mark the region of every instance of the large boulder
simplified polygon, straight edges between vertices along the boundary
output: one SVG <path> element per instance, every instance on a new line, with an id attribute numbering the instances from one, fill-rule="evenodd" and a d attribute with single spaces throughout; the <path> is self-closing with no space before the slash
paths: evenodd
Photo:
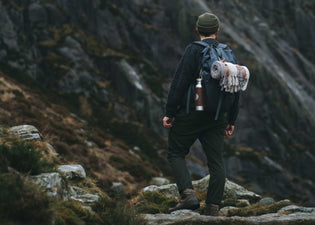
<path id="1" fill-rule="evenodd" d="M 86 178 L 86 173 L 84 169 L 81 165 L 77 164 L 75 165 L 63 165 L 59 166 L 57 170 L 62 173 L 67 177 L 65 178 L 72 179 L 78 178 L 82 179 Z"/>
<path id="2" fill-rule="evenodd" d="M 41 139 L 41 135 L 37 128 L 31 125 L 18 125 L 20 126 L 15 126 L 8 129 L 8 133 L 12 135 L 16 136 L 23 140 L 28 141 L 40 141 Z"/>

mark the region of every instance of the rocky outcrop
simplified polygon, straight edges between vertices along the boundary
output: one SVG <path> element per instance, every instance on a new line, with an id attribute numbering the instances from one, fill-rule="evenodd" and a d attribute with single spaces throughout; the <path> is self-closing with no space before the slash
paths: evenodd
<path id="1" fill-rule="evenodd" d="M 83 203 L 92 203 L 98 201 L 100 199 L 99 195 L 95 194 L 91 194 L 85 191 L 81 188 L 75 186 L 71 186 L 69 187 L 68 196 L 69 198 L 75 200 L 79 201 Z"/>
<path id="2" fill-rule="evenodd" d="M 29 179 L 32 182 L 39 185 L 46 194 L 55 198 L 66 200 L 68 197 L 67 187 L 65 182 L 59 173 L 43 173 L 35 176 L 30 176 Z"/>
<path id="3" fill-rule="evenodd" d="M 92 118 L 93 123 L 126 140 L 133 146 L 140 146 L 143 151 L 155 152 L 165 146 L 156 146 L 157 141 L 141 146 L 142 140 L 128 139 L 115 125 L 111 127 L 112 117 L 118 118 L 127 123 L 137 121 L 136 127 L 145 127 L 165 136 L 168 132 L 160 126 L 170 79 L 187 44 L 196 39 L 194 28 L 197 15 L 205 11 L 212 11 L 220 17 L 222 27 L 219 40 L 231 46 L 239 63 L 247 65 L 253 75 L 247 91 L 242 96 L 241 107 L 234 137 L 228 140 L 228 144 L 250 147 L 257 153 L 256 157 L 231 151 L 225 155 L 227 165 L 227 175 L 234 178 L 246 178 L 245 182 L 258 191 L 271 192 L 284 197 L 296 195 L 296 199 L 306 199 L 305 204 L 315 204 L 315 196 L 310 190 L 315 188 L 313 172 L 315 159 L 313 148 L 315 140 L 311 133 L 314 128 L 314 73 L 315 69 L 313 53 L 314 45 L 314 30 L 310 25 L 314 20 L 314 1 L 306 1 L 292 0 L 289 4 L 286 0 L 276 1 L 269 0 L 259 3 L 249 0 L 238 0 L 222 1 L 208 0 L 156 1 L 122 0 L 117 3 L 106 1 L 38 1 L 21 0 L 10 5 L 10 1 L 0 2 L 0 68 L 12 78 L 34 84 L 32 88 L 39 84 L 41 93 L 51 92 L 57 93 L 63 102 L 67 102 L 71 109 L 75 109 L 88 119 Z M 187 163 L 192 173 L 201 176 L 205 175 L 205 168 L 195 163 Z M 203 157 L 192 151 L 203 162 Z"/>
<path id="4" fill-rule="evenodd" d="M 237 184 L 227 180 L 224 193 L 222 204 L 228 205 L 220 209 L 220 216 L 209 216 L 201 215 L 202 209 L 194 210 L 196 211 L 186 210 L 180 210 L 167 214 L 157 213 L 159 214 L 141 214 L 146 224 L 151 225 L 202 225 L 200 224 L 234 225 L 306 225 L 315 223 L 315 208 L 295 206 L 288 200 L 284 200 L 277 202 L 271 197 L 266 197 L 262 198 L 258 194 L 249 191 Z M 152 185 L 143 189 L 144 192 L 149 191 L 158 192 L 163 194 L 170 198 L 178 198 L 178 193 L 173 189 L 177 189 L 175 183 L 158 187 Z M 208 176 L 200 180 L 193 182 L 195 191 L 201 193 L 206 193 L 210 176 Z M 201 198 L 201 208 L 204 207 L 204 200 Z"/>
<path id="5" fill-rule="evenodd" d="M 8 133 L 12 135 L 16 136 L 23 140 L 28 141 L 38 141 L 42 139 L 41 136 L 41 135 L 37 128 L 31 125 L 18 125 L 20 126 L 15 126 L 8 129 Z"/>
<path id="6" fill-rule="evenodd" d="M 170 214 L 149 214 L 142 216 L 148 225 L 199 225 L 204 224 L 219 225 L 223 224 L 228 225 L 283 225 L 302 225 L 313 224 L 315 221 L 315 213 L 295 213 L 286 215 L 275 213 L 258 216 L 246 217 L 237 217 L 239 216 L 231 217 L 223 217 L 221 216 L 217 217 L 200 215 L 199 213 L 193 212 L 189 210 L 180 210 L 174 212 Z"/>
<path id="7" fill-rule="evenodd" d="M 51 196 L 57 199 L 67 200 L 70 199 L 76 200 L 86 204 L 89 204 L 97 201 L 100 199 L 99 195 L 95 194 L 91 194 L 81 188 L 74 186 L 68 186 L 67 184 L 59 173 L 45 173 L 35 176 L 30 176 L 29 179 L 32 182 L 39 185 L 41 188 L 43 192 L 47 193 L 47 195 Z"/>
<path id="8" fill-rule="evenodd" d="M 250 191 L 243 187 L 227 179 L 226 181 L 224 193 L 224 197 L 227 198 L 234 198 L 245 199 L 256 200 L 261 198 L 261 196 L 255 193 Z M 179 195 L 178 190 L 176 184 L 172 184 L 159 186 L 153 185 L 144 188 L 143 191 L 158 192 L 163 194 L 168 197 L 172 197 L 179 198 Z M 195 190 L 198 192 L 203 193 L 201 192 L 206 192 L 208 187 L 210 176 L 210 175 L 207 176 L 199 180 L 195 181 L 192 182 Z"/>

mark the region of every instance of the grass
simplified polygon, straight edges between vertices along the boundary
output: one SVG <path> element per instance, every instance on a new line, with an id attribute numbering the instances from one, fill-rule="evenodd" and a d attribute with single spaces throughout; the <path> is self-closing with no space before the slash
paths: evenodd
<path id="1" fill-rule="evenodd" d="M 168 209 L 175 206 L 177 204 L 177 200 L 174 198 L 169 198 L 164 195 L 160 193 L 154 192 L 143 192 L 145 193 L 140 193 L 140 194 L 134 205 L 135 205 L 135 208 L 138 213 L 168 213 Z"/>
<path id="2" fill-rule="evenodd" d="M 140 218 L 137 215 L 138 212 L 136 210 L 123 200 L 112 198 L 114 199 L 105 198 L 101 198 L 101 200 L 95 203 L 92 207 L 92 209 L 96 212 L 103 223 L 103 224 L 110 225 L 144 225 L 144 221 Z"/>
<path id="3" fill-rule="evenodd" d="M 35 175 L 44 172 L 48 172 L 53 171 L 54 167 L 55 166 L 53 162 L 50 162 L 44 158 L 40 148 L 39 150 L 34 144 L 30 142 L 19 141 L 15 141 L 9 144 L 0 144 L 0 153 L 1 151 L 0 159 L 5 164 L 1 166 L 1 170 L 5 172 L 5 165 L 12 167 L 20 172 L 25 173 L 30 173 L 31 175 Z"/>
<path id="4" fill-rule="evenodd" d="M 0 174 L 0 224 L 11 222 L 15 222 L 9 224 L 22 224 L 29 225 L 46 224 L 50 224 L 52 219 L 52 213 L 50 209 L 50 205 L 51 199 L 41 192 L 37 186 L 29 182 L 23 178 L 18 175 L 14 175 L 10 174 L 5 176 Z"/>
<path id="5" fill-rule="evenodd" d="M 0 174 L 0 224 L 8 224 L 17 225 L 21 224 L 28 225 L 41 225 L 52 224 L 53 220 L 55 225 L 130 225 L 143 224 L 140 218 L 137 217 L 136 211 L 123 200 L 115 200 L 108 198 L 103 198 L 98 202 L 94 203 L 92 207 L 96 213 L 94 214 L 90 213 L 90 211 L 82 207 L 81 203 L 73 200 L 63 201 L 58 200 L 48 197 L 44 192 L 40 191 L 39 187 L 36 185 L 27 181 L 28 180 L 19 175 L 6 175 Z"/>

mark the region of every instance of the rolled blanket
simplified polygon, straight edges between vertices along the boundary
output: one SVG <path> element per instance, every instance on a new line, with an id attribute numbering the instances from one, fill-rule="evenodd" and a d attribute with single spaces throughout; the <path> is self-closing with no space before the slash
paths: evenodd
<path id="1" fill-rule="evenodd" d="M 211 75 L 213 79 L 220 79 L 220 84 L 223 90 L 227 92 L 231 92 L 232 93 L 240 91 L 240 90 L 245 91 L 247 87 L 250 75 L 249 71 L 247 67 L 238 65 L 224 61 L 215 61 L 212 66 L 211 71 Z"/>

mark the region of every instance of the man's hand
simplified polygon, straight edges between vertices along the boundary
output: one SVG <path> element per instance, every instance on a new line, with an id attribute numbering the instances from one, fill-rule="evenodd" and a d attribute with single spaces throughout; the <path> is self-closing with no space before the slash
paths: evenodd
<path id="1" fill-rule="evenodd" d="M 172 126 L 173 120 L 174 119 L 166 116 L 163 118 L 163 126 L 166 128 L 171 128 Z"/>
<path id="2" fill-rule="evenodd" d="M 229 137 L 230 136 L 233 134 L 234 129 L 234 125 L 227 125 L 227 126 L 225 130 L 225 136 Z"/>

